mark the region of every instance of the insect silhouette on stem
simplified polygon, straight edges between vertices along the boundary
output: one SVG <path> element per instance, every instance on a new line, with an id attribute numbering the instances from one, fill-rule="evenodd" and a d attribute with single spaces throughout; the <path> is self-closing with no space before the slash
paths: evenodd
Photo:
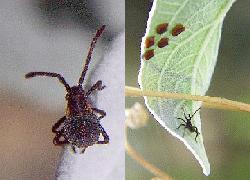
<path id="1" fill-rule="evenodd" d="M 192 125 L 192 122 L 191 121 L 194 116 L 201 108 L 198 108 L 192 115 L 190 114 L 186 114 L 184 108 L 182 108 L 183 112 L 183 115 L 185 119 L 181 118 L 176 118 L 178 119 L 184 122 L 185 123 L 181 123 L 176 129 L 179 129 L 182 125 L 184 128 L 183 136 L 184 138 L 185 130 L 186 129 L 188 129 L 191 133 L 195 132 L 196 134 L 195 141 L 197 142 L 196 138 L 197 138 L 200 133 L 199 132 L 197 127 Z"/>
<path id="2" fill-rule="evenodd" d="M 64 86 L 67 92 L 65 97 L 67 102 L 66 110 L 65 115 L 61 118 L 54 124 L 52 128 L 52 132 L 56 134 L 52 142 L 56 145 L 63 145 L 70 144 L 74 152 L 76 152 L 76 148 L 80 148 L 82 154 L 87 147 L 96 144 L 105 144 L 109 143 L 109 136 L 101 125 L 100 120 L 106 116 L 106 112 L 97 108 L 93 107 L 90 96 L 94 92 L 103 90 L 106 87 L 103 85 L 101 80 L 97 81 L 90 89 L 86 90 L 83 87 L 83 83 L 90 64 L 91 60 L 92 53 L 98 38 L 99 38 L 105 29 L 105 25 L 102 25 L 97 31 L 91 42 L 90 46 L 83 70 L 79 79 L 78 85 L 70 87 L 62 75 L 52 72 L 30 72 L 25 75 L 26 78 L 32 78 L 38 76 L 56 77 Z M 99 140 L 101 134 L 103 136 L 103 140 Z"/>

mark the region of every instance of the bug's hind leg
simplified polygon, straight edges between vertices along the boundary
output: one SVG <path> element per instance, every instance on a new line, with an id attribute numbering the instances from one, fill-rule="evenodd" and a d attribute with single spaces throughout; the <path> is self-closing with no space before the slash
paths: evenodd
<path id="1" fill-rule="evenodd" d="M 68 144 L 69 143 L 66 139 L 62 140 L 59 139 L 64 136 L 62 136 L 62 131 L 60 131 L 58 132 L 57 133 L 54 139 L 53 140 L 53 144 L 56 145 L 61 145 Z"/>
<path id="2" fill-rule="evenodd" d="M 196 143 L 197 141 L 196 139 L 200 133 L 198 131 L 197 127 L 193 127 L 195 128 L 196 137 L 195 138 Z"/>
<path id="3" fill-rule="evenodd" d="M 74 153 L 77 153 L 76 148 L 74 145 L 71 145 L 71 148 Z M 80 153 L 78 150 L 79 154 L 83 154 L 85 151 L 87 147 L 81 148 L 81 149 Z"/>
<path id="4" fill-rule="evenodd" d="M 56 133 L 60 131 L 58 129 L 62 123 L 66 120 L 66 116 L 64 116 L 58 120 L 53 126 L 52 128 L 52 132 Z"/>
<path id="5" fill-rule="evenodd" d="M 100 114 L 102 116 L 98 117 L 98 121 L 99 120 L 105 117 L 106 116 L 106 112 L 103 110 L 98 109 L 96 108 L 92 108 L 92 110 Z"/>
<path id="6" fill-rule="evenodd" d="M 103 141 L 98 141 L 97 144 L 108 144 L 109 142 L 109 136 L 108 135 L 102 126 L 100 124 L 100 127 L 101 133 L 104 139 Z"/>
<path id="7" fill-rule="evenodd" d="M 90 88 L 86 94 L 88 96 L 94 91 L 98 90 L 99 91 L 103 90 L 106 86 L 104 85 L 102 85 L 102 81 L 100 80 L 98 81 Z"/>

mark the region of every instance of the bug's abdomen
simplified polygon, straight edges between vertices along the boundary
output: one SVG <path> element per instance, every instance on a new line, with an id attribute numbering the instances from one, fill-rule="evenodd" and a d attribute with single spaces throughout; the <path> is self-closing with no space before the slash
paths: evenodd
<path id="1" fill-rule="evenodd" d="M 94 144 L 98 141 L 100 135 L 99 124 L 98 120 L 96 115 L 92 114 L 93 115 L 88 115 L 80 117 L 81 116 L 73 117 L 72 117 L 66 120 L 66 122 L 64 124 L 64 137 L 71 143 L 79 148 L 85 148 Z"/>

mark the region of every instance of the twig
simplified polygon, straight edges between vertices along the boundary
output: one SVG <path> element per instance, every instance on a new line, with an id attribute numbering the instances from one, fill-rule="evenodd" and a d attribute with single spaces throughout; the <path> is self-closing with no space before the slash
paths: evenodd
<path id="1" fill-rule="evenodd" d="M 143 167 L 153 174 L 157 177 L 161 178 L 163 180 L 171 180 L 172 178 L 170 176 L 163 172 L 159 169 L 144 159 L 128 142 L 127 135 L 127 127 L 125 124 L 125 149 L 127 153 L 130 157 L 136 161 Z"/>
<path id="2" fill-rule="evenodd" d="M 192 95 L 180 93 L 159 92 L 151 91 L 143 91 L 138 88 L 133 87 L 125 86 L 125 96 L 135 97 L 144 96 L 159 97 L 173 99 L 181 99 L 197 101 L 202 101 L 204 106 L 208 107 L 206 108 L 220 109 L 238 111 L 243 111 L 250 112 L 250 105 L 248 104 L 243 103 L 226 99 L 224 98 L 218 97 L 202 96 L 196 95 Z"/>

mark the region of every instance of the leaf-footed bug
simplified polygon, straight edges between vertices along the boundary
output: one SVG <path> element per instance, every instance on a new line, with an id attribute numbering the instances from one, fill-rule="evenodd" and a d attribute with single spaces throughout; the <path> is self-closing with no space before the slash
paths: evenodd
<path id="1" fill-rule="evenodd" d="M 54 124 L 52 128 L 52 132 L 56 134 L 53 143 L 56 145 L 61 145 L 70 144 L 74 152 L 76 147 L 81 149 L 81 153 L 83 153 L 87 147 L 96 144 L 105 144 L 109 143 L 109 137 L 100 123 L 100 120 L 106 116 L 105 111 L 93 107 L 90 99 L 90 95 L 95 91 L 99 91 L 105 88 L 101 80 L 97 81 L 89 90 L 85 90 L 82 85 L 91 60 L 92 53 L 98 38 L 100 37 L 105 28 L 105 25 L 102 25 L 97 31 L 91 42 L 90 46 L 84 67 L 78 82 L 78 85 L 71 87 L 67 83 L 62 75 L 52 72 L 30 72 L 25 75 L 26 78 L 31 78 L 37 76 L 41 76 L 54 77 L 58 78 L 59 82 L 63 84 L 67 92 L 66 96 L 67 104 L 65 115 Z M 103 140 L 99 140 L 100 135 L 103 135 Z"/>
<path id="2" fill-rule="evenodd" d="M 184 126 L 184 130 L 183 135 L 184 138 L 185 130 L 186 129 L 188 129 L 191 133 L 195 132 L 196 134 L 195 141 L 197 142 L 196 138 L 197 138 L 200 133 L 199 132 L 197 127 L 192 125 L 191 119 L 193 118 L 196 113 L 197 112 L 202 108 L 198 108 L 192 115 L 190 114 L 186 114 L 184 108 L 182 108 L 184 117 L 186 119 L 180 118 L 176 118 L 178 119 L 184 122 L 185 123 L 181 123 L 176 129 L 178 129 L 182 126 Z"/>

